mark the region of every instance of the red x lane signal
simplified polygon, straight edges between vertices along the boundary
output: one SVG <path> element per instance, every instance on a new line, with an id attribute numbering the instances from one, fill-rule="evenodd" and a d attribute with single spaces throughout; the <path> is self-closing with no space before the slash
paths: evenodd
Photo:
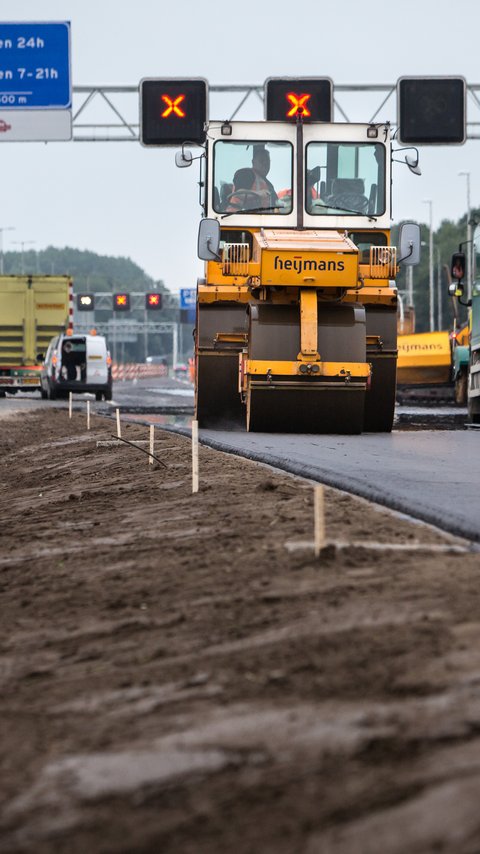
<path id="1" fill-rule="evenodd" d="M 207 82 L 200 78 L 145 78 L 140 83 L 140 138 L 143 146 L 181 146 L 186 142 L 203 145 L 205 141 L 206 131 L 205 127 L 208 115 L 208 89 Z"/>
<path id="2" fill-rule="evenodd" d="M 304 122 L 332 121 L 333 87 L 332 81 L 328 78 L 303 78 L 269 78 L 265 83 L 265 95 L 266 117 L 268 121 L 289 121 L 294 122 L 299 118 Z"/>
<path id="3" fill-rule="evenodd" d="M 179 106 L 185 99 L 185 94 L 180 94 L 174 99 L 170 97 L 166 94 L 162 94 L 162 99 L 167 106 L 162 114 L 162 118 L 166 118 L 172 114 L 176 115 L 179 117 L 184 118 L 186 114 L 183 109 Z"/>
<path id="4" fill-rule="evenodd" d="M 157 292 L 151 292 L 146 294 L 146 308 L 149 310 L 156 310 L 161 309 L 162 305 L 162 297 L 161 293 Z"/>
<path id="5" fill-rule="evenodd" d="M 287 111 L 287 119 L 291 119 L 294 116 L 311 116 L 311 112 L 306 105 L 307 101 L 312 97 L 310 93 L 302 95 L 298 95 L 294 92 L 287 92 L 286 98 L 292 105 L 291 109 Z"/>
<path id="6" fill-rule="evenodd" d="M 115 293 L 113 296 L 113 309 L 116 311 L 128 311 L 130 308 L 130 295 L 127 293 Z"/>

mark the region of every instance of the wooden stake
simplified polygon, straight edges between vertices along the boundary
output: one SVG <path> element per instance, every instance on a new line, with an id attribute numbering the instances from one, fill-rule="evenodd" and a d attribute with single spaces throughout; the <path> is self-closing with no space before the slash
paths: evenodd
<path id="1" fill-rule="evenodd" d="M 71 391 L 69 393 L 69 417 L 71 420 L 72 416 L 72 405 L 73 395 Z"/>
<path id="2" fill-rule="evenodd" d="M 198 454 L 198 421 L 193 419 L 192 424 L 192 493 L 197 493 L 199 490 L 199 477 Z"/>
<path id="3" fill-rule="evenodd" d="M 116 408 L 116 413 L 117 433 L 117 437 L 121 438 L 121 431 L 120 416 L 120 412 L 119 408 Z"/>
<path id="4" fill-rule="evenodd" d="M 89 432 L 90 428 L 90 400 L 87 400 L 87 429 Z"/>
<path id="5" fill-rule="evenodd" d="M 324 504 L 324 488 L 321 484 L 314 487 L 314 544 L 315 556 L 319 557 L 322 549 L 325 544 L 325 527 Z"/>
<path id="6" fill-rule="evenodd" d="M 154 426 L 152 423 L 150 426 L 150 434 L 149 451 L 151 455 L 155 454 L 154 453 Z M 153 456 L 148 457 L 149 463 L 149 464 L 153 465 L 154 461 Z"/>

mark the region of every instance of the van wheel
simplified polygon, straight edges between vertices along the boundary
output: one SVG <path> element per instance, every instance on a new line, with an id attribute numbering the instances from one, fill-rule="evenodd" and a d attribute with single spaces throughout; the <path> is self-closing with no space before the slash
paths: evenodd
<path id="1" fill-rule="evenodd" d="M 42 387 L 41 390 L 41 398 L 43 399 L 47 399 L 48 397 L 48 393 Z"/>
<path id="2" fill-rule="evenodd" d="M 104 396 L 102 392 L 96 392 L 95 394 L 95 398 L 97 402 L 98 402 L 102 401 Z"/>
<path id="3" fill-rule="evenodd" d="M 112 399 L 112 389 L 110 388 L 104 393 L 104 397 L 105 401 L 111 401 Z"/>
<path id="4" fill-rule="evenodd" d="M 49 400 L 56 400 L 57 396 L 56 391 L 50 386 L 47 393 L 47 396 Z"/>

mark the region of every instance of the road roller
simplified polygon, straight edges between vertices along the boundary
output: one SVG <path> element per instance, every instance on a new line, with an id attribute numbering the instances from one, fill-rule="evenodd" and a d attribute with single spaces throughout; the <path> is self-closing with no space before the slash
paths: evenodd
<path id="1" fill-rule="evenodd" d="M 205 217 L 199 225 L 198 254 L 205 262 L 205 276 L 198 281 L 196 336 L 196 416 L 201 427 L 245 426 L 248 431 L 331 433 L 389 432 L 392 428 L 395 402 L 397 351 L 397 290 L 395 280 L 400 263 L 418 263 L 420 239 L 416 224 L 402 224 L 397 247 L 390 243 L 391 142 L 389 125 L 305 122 L 299 109 L 293 122 L 209 122 L 205 155 Z"/>

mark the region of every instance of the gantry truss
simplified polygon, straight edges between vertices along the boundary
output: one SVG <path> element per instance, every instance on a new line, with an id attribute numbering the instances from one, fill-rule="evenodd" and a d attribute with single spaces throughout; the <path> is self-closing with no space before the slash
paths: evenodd
<path id="1" fill-rule="evenodd" d="M 139 142 L 139 86 L 106 85 L 102 86 L 73 86 L 73 140 L 77 142 Z M 389 121 L 395 128 L 397 120 L 397 84 L 334 84 L 334 121 L 356 121 L 360 122 Z M 232 120 L 238 118 L 257 120 L 263 117 L 264 85 L 215 85 L 209 84 L 210 114 L 212 118 Z M 467 139 L 480 139 L 480 84 L 467 84 Z"/>

